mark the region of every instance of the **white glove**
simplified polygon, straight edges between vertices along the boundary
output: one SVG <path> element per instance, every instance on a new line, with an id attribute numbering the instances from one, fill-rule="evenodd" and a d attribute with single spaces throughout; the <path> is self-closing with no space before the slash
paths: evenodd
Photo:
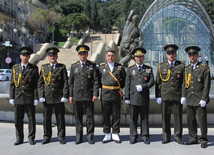
<path id="1" fill-rule="evenodd" d="M 62 97 L 60 102 L 67 102 L 69 100 L 66 98 Z"/>
<path id="2" fill-rule="evenodd" d="M 34 100 L 34 106 L 38 105 L 39 100 L 38 102 L 38 100 Z"/>
<path id="3" fill-rule="evenodd" d="M 157 104 L 161 104 L 162 103 L 162 99 L 160 98 L 156 98 L 156 100 Z"/>
<path id="4" fill-rule="evenodd" d="M 44 97 L 43 97 L 39 99 L 39 103 L 40 101 L 41 103 L 46 101 Z"/>
<path id="5" fill-rule="evenodd" d="M 183 97 L 181 99 L 181 104 L 184 105 L 186 104 L 186 99 L 187 98 Z"/>
<path id="6" fill-rule="evenodd" d="M 124 103 L 129 104 L 130 104 L 130 100 L 124 100 Z"/>
<path id="7" fill-rule="evenodd" d="M 202 100 L 201 99 L 199 103 L 201 107 L 205 107 L 206 105 L 206 101 Z"/>
<path id="8" fill-rule="evenodd" d="M 12 106 L 13 105 L 15 104 L 15 100 L 14 99 L 10 99 L 9 102 Z"/>
<path id="9" fill-rule="evenodd" d="M 138 92 L 141 92 L 142 90 L 142 86 L 141 85 L 137 85 L 135 86 Z"/>

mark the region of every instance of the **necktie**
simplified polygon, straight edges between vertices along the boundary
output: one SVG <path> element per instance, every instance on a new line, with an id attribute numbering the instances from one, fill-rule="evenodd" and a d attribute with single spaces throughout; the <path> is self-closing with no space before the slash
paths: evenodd
<path id="1" fill-rule="evenodd" d="M 83 69 L 85 65 L 86 64 L 82 63 L 81 67 L 82 71 Z"/>
<path id="2" fill-rule="evenodd" d="M 194 65 L 191 66 L 192 74 L 194 70 Z"/>
<path id="3" fill-rule="evenodd" d="M 141 66 L 138 66 L 139 73 L 141 70 Z"/>
<path id="4" fill-rule="evenodd" d="M 173 68 L 173 63 L 171 63 L 170 66 L 170 70 L 174 69 Z"/>
<path id="5" fill-rule="evenodd" d="M 25 66 L 23 66 L 22 73 L 23 74 L 25 70 Z"/>
<path id="6" fill-rule="evenodd" d="M 51 65 L 51 72 L 53 72 L 54 66 L 55 65 Z"/>

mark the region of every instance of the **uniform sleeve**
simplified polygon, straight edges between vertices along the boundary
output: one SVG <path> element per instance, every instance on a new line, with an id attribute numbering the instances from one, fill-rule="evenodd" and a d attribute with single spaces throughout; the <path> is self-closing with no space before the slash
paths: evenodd
<path id="1" fill-rule="evenodd" d="M 129 67 L 127 70 L 125 82 L 125 99 L 130 100 L 130 87 L 131 79 L 131 75 L 129 69 Z"/>
<path id="2" fill-rule="evenodd" d="M 147 88 L 145 89 L 147 89 L 151 88 L 154 84 L 155 83 L 154 78 L 153 71 L 151 67 L 151 73 L 149 74 L 150 78 L 149 76 L 149 81 L 147 83 L 143 84 L 142 85 L 143 89 Z"/>
<path id="3" fill-rule="evenodd" d="M 15 89 L 14 80 L 13 73 L 14 75 L 13 70 L 12 68 L 11 80 L 10 83 L 10 99 L 15 99 Z"/>
<path id="4" fill-rule="evenodd" d="M 97 70 L 96 64 L 94 64 L 93 73 L 93 77 L 94 81 L 93 86 L 93 96 L 97 96 L 98 98 L 99 94 L 99 85 L 98 76 L 99 72 L 98 74 L 98 68 Z"/>
<path id="5" fill-rule="evenodd" d="M 41 69 L 38 81 L 38 97 L 40 98 L 45 97 L 44 92 L 44 83 L 45 85 L 43 77 L 42 68 Z"/>
<path id="6" fill-rule="evenodd" d="M 70 70 L 69 83 L 69 97 L 73 97 L 73 93 L 74 81 L 74 76 L 72 64 Z"/>
<path id="7" fill-rule="evenodd" d="M 159 72 L 161 72 L 159 70 L 159 66 L 157 72 L 156 76 L 155 89 L 155 97 L 157 98 L 161 98 L 161 88 L 162 80 L 161 80 Z"/>
<path id="8" fill-rule="evenodd" d="M 185 86 L 186 82 L 185 84 L 185 79 L 187 75 L 186 74 L 186 67 L 184 67 L 183 76 L 182 90 L 182 97 L 185 97 L 186 99 L 187 95 L 187 90 Z"/>
<path id="9" fill-rule="evenodd" d="M 208 66 L 207 66 L 205 70 L 204 71 L 203 75 L 204 79 L 204 88 L 203 93 L 201 99 L 202 100 L 209 102 L 209 95 L 211 82 L 210 75 L 210 70 Z"/>
<path id="10" fill-rule="evenodd" d="M 63 89 L 63 96 L 64 98 L 68 98 L 69 92 L 68 81 L 67 70 L 65 65 L 63 65 L 63 76 L 64 80 Z"/>
<path id="11" fill-rule="evenodd" d="M 123 66 L 121 70 L 122 80 L 120 82 L 120 87 L 123 88 L 125 87 L 125 85 L 126 73 L 124 68 Z"/>
<path id="12" fill-rule="evenodd" d="M 39 77 L 38 68 L 39 67 L 35 66 L 34 73 L 34 100 L 38 100 L 38 81 Z"/>

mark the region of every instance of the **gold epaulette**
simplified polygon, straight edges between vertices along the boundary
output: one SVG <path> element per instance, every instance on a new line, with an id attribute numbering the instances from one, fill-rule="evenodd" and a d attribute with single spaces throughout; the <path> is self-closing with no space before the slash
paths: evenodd
<path id="1" fill-rule="evenodd" d="M 71 64 L 74 64 L 78 62 L 79 61 L 76 61 Z"/>
<path id="2" fill-rule="evenodd" d="M 129 68 L 135 65 L 136 64 L 131 64 L 133 65 L 129 65 L 128 68 Z"/>
<path id="3" fill-rule="evenodd" d="M 105 63 L 101 63 L 100 66 L 103 65 L 105 65 Z"/>
<path id="4" fill-rule="evenodd" d="M 161 62 L 159 63 L 162 64 L 165 62 L 163 61 Z"/>
<path id="5" fill-rule="evenodd" d="M 206 64 L 202 64 L 202 66 L 206 67 L 207 65 Z"/>
<path id="6" fill-rule="evenodd" d="M 89 60 L 88 61 L 93 64 L 96 62 Z"/>

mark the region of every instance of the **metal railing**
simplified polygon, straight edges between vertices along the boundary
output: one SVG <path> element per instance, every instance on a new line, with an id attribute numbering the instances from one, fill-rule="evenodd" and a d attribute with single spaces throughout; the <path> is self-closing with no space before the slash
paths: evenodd
<path id="1" fill-rule="evenodd" d="M 12 10 L 7 7 L 6 7 L 2 5 L 0 5 L 0 13 L 6 14 L 7 15 L 13 18 L 17 17 L 16 16 L 16 15 L 15 11 Z"/>

